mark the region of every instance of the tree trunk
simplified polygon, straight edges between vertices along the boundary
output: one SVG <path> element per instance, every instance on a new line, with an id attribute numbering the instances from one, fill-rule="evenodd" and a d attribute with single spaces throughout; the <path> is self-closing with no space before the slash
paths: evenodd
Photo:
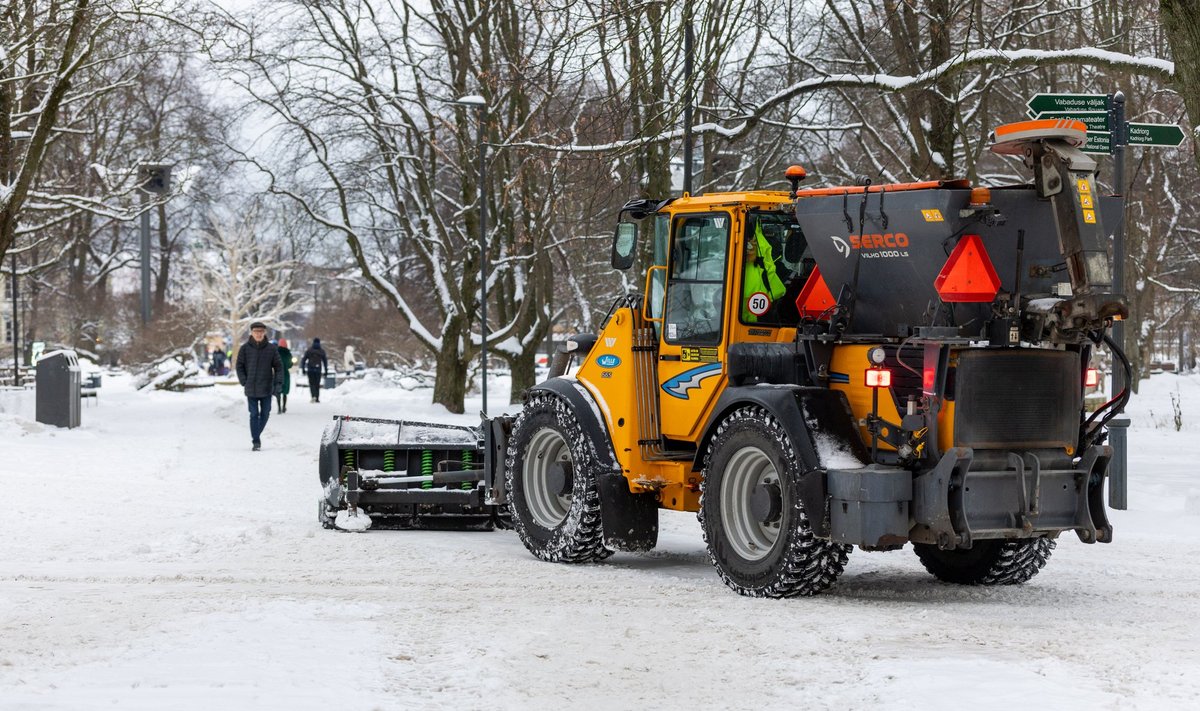
<path id="1" fill-rule="evenodd" d="M 465 412 L 464 405 L 468 367 L 466 363 L 459 358 L 454 348 L 443 348 L 437 355 L 433 403 L 445 406 L 450 413 L 461 414 Z"/>
<path id="2" fill-rule="evenodd" d="M 1195 128 L 1200 125 L 1200 4 L 1192 0 L 1160 0 L 1161 19 L 1175 64 L 1175 76 L 1173 88 L 1183 100 L 1193 132 L 1192 148 L 1196 165 L 1200 168 L 1200 143 L 1195 136 Z"/>
<path id="3" fill-rule="evenodd" d="M 522 402 L 526 391 L 537 383 L 535 369 L 537 349 L 530 349 L 510 359 L 511 379 L 510 403 L 514 404 Z"/>
<path id="4" fill-rule="evenodd" d="M 957 135 L 956 115 L 957 107 L 952 98 L 956 93 L 955 81 L 948 75 L 939 79 L 935 84 L 936 91 L 926 92 L 931 128 L 929 132 L 930 160 L 933 164 L 925 172 L 930 177 L 948 179 L 954 178 L 955 146 Z M 927 66 L 936 67 L 950 59 L 953 52 L 950 30 L 951 10 L 949 0 L 931 0 L 927 5 L 931 16 L 929 44 L 930 57 Z"/>
<path id="5" fill-rule="evenodd" d="M 436 355 L 436 367 L 433 402 L 445 406 L 450 413 L 461 414 L 465 412 L 464 404 L 469 363 L 469 357 L 465 357 L 460 351 L 460 341 L 466 339 L 470 332 L 465 318 L 460 314 L 449 319 L 442 333 L 442 347 Z"/>
<path id="6" fill-rule="evenodd" d="M 159 259 L 159 267 L 153 297 L 154 313 L 162 315 L 165 304 L 165 294 L 170 277 L 171 257 L 171 249 L 167 219 L 166 204 L 161 204 L 157 207 L 158 225 Z"/>

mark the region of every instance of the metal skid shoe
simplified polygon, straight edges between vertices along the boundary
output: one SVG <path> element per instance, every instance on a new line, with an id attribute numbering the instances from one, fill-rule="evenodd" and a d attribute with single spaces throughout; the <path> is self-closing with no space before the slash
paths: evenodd
<path id="1" fill-rule="evenodd" d="M 340 416 L 327 426 L 321 441 L 320 476 L 324 492 L 319 502 L 318 519 L 324 528 L 363 532 L 371 527 L 409 529 L 468 530 L 492 530 L 500 508 L 489 500 L 485 474 L 484 439 L 480 429 L 462 426 Z"/>

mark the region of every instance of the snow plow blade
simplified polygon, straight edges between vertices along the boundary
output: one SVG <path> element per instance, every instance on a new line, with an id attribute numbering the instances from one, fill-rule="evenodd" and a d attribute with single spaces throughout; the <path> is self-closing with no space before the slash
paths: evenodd
<path id="1" fill-rule="evenodd" d="M 489 488 L 487 451 L 498 430 L 495 426 L 477 427 L 345 416 L 336 416 L 324 431 L 321 443 L 319 473 L 324 493 L 319 504 L 319 520 L 325 528 L 359 531 L 372 527 L 409 529 L 466 530 L 491 530 L 497 523 L 496 493 Z"/>

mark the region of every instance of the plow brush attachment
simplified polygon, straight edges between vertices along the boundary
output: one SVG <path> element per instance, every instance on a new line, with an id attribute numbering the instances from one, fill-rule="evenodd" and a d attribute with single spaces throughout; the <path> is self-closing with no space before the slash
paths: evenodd
<path id="1" fill-rule="evenodd" d="M 453 530 L 490 530 L 496 525 L 497 507 L 489 497 L 486 454 L 494 429 L 463 426 L 343 416 L 336 416 L 323 433 L 320 451 L 320 479 L 324 492 L 319 504 L 319 519 L 324 527 L 360 531 L 372 527 Z"/>

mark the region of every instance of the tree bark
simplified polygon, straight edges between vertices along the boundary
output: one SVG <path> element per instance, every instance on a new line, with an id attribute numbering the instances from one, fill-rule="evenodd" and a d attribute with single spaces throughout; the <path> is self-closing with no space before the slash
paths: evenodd
<path id="1" fill-rule="evenodd" d="M 1200 125 L 1200 4 L 1192 0 L 1160 0 L 1161 19 L 1175 65 L 1173 87 L 1183 100 L 1193 132 L 1192 149 L 1196 165 L 1200 169 L 1200 143 L 1196 139 L 1195 129 Z"/>
<path id="2" fill-rule="evenodd" d="M 157 207 L 159 254 L 159 268 L 157 273 L 153 299 L 155 313 L 162 314 L 165 304 L 165 295 L 170 278 L 171 260 L 171 247 L 167 217 L 166 204 L 161 204 Z"/>
<path id="3" fill-rule="evenodd" d="M 450 413 L 461 414 L 465 411 L 464 403 L 469 362 L 459 352 L 458 343 L 469 336 L 463 315 L 452 316 L 443 333 L 443 346 L 437 354 L 433 402 L 444 406 Z"/>

